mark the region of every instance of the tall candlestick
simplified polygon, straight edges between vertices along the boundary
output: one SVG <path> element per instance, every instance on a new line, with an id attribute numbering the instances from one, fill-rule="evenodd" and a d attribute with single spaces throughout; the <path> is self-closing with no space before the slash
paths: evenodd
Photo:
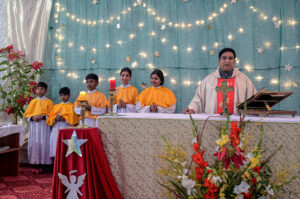
<path id="1" fill-rule="evenodd" d="M 112 91 L 116 90 L 116 80 L 115 79 L 111 79 L 110 82 L 110 91 Z"/>

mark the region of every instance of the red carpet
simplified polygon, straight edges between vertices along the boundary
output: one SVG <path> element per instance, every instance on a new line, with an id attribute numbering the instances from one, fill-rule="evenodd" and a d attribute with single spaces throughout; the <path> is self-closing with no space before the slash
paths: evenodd
<path id="1" fill-rule="evenodd" d="M 52 181 L 52 172 L 46 172 L 42 174 L 32 174 L 32 167 L 20 167 L 20 173 L 18 177 L 11 177 L 13 176 L 5 177 L 0 177 L 0 199 L 51 199 Z"/>

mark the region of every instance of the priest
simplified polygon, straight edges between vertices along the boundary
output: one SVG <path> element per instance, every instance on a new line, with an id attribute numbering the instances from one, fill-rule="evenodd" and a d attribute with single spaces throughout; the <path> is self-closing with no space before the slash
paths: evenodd
<path id="1" fill-rule="evenodd" d="M 214 114 L 219 114 L 223 112 L 223 95 L 219 88 L 216 88 L 222 86 L 222 81 L 227 81 L 227 86 L 232 88 L 227 94 L 227 102 L 226 106 L 228 111 L 232 114 L 237 114 L 236 104 L 243 102 L 257 92 L 251 80 L 243 73 L 238 70 L 235 66 L 235 62 L 236 54 L 234 49 L 228 48 L 223 48 L 219 53 L 219 60 L 218 62 L 219 66 L 216 71 L 210 74 L 202 81 L 200 86 L 197 89 L 194 97 L 187 108 L 184 111 L 184 113 L 189 114 L 199 113 Z"/>

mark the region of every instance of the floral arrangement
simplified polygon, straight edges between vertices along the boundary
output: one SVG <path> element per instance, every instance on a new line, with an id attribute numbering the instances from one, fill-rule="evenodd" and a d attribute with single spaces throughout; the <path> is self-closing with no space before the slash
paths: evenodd
<path id="1" fill-rule="evenodd" d="M 4 48 L 0 49 L 0 72 L 5 72 L 1 79 L 4 83 L 0 87 L 0 98 L 4 101 L 0 109 L 8 114 L 12 113 L 18 115 L 16 116 L 22 117 L 25 110 L 24 107 L 26 105 L 35 97 L 36 93 L 36 88 L 37 84 L 36 79 L 39 77 L 37 76 L 42 74 L 42 69 L 43 63 L 41 63 L 36 61 L 30 65 L 27 61 L 25 55 L 22 51 L 15 51 L 13 45 L 11 45 Z"/>
<path id="2" fill-rule="evenodd" d="M 261 126 L 260 138 L 257 146 L 246 154 L 246 146 L 249 141 L 249 135 L 245 128 L 247 122 L 244 121 L 244 115 L 239 122 L 231 122 L 228 114 L 225 126 L 220 128 L 218 140 L 216 142 L 217 146 L 215 156 L 215 163 L 210 165 L 205 160 L 203 156 L 205 151 L 201 146 L 201 139 L 206 122 L 200 133 L 192 117 L 193 131 L 194 138 L 192 141 L 194 151 L 189 166 L 187 163 L 186 154 L 182 149 L 181 145 L 174 147 L 164 138 L 166 145 L 166 152 L 158 157 L 163 161 L 165 166 L 157 172 L 168 179 L 166 182 L 158 182 L 161 186 L 167 189 L 169 198 L 194 199 L 198 199 L 202 198 L 209 199 L 225 198 L 244 199 L 250 199 L 255 198 L 262 199 L 275 198 L 275 192 L 280 191 L 288 191 L 283 187 L 296 178 L 289 173 L 288 177 L 280 179 L 280 182 L 272 178 L 272 172 L 268 164 L 269 160 L 281 149 L 280 145 L 269 157 L 263 158 L 264 151 L 261 149 L 263 133 L 263 127 Z M 283 171 L 287 173 L 290 171 Z"/>

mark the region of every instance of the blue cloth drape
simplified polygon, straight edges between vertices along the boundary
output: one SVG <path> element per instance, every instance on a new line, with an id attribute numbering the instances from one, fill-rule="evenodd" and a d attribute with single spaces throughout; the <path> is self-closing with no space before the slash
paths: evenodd
<path id="1" fill-rule="evenodd" d="M 117 84 L 121 83 L 119 79 L 119 71 L 122 67 L 129 66 L 133 72 L 131 84 L 142 90 L 141 83 L 145 82 L 150 87 L 149 77 L 153 67 L 163 69 L 165 73 L 165 86 L 171 89 L 177 97 L 177 112 L 181 112 L 187 106 L 194 95 L 199 82 L 218 67 L 218 52 L 225 47 L 235 48 L 239 62 L 235 65 L 248 75 L 258 89 L 264 87 L 269 91 L 293 91 L 294 95 L 288 98 L 275 108 L 285 110 L 296 110 L 300 113 L 300 94 L 298 85 L 300 74 L 300 2 L 296 0 L 237 0 L 235 4 L 228 0 L 155 0 L 148 0 L 140 3 L 132 0 L 98 0 L 98 4 L 93 4 L 93 0 L 54 0 L 49 26 L 44 62 L 44 68 L 45 72 L 41 79 L 49 84 L 48 96 L 56 102 L 59 102 L 58 92 L 60 87 L 67 86 L 71 88 L 71 101 L 74 101 L 80 90 L 86 90 L 84 79 L 88 73 L 93 72 L 99 75 L 102 80 L 99 85 L 98 90 L 108 95 L 109 84 L 108 79 L 116 76 Z M 292 66 L 291 70 L 286 70 L 287 66 Z M 258 52 L 259 47 L 263 49 L 262 53 Z M 116 27 L 120 24 L 120 28 Z"/>

